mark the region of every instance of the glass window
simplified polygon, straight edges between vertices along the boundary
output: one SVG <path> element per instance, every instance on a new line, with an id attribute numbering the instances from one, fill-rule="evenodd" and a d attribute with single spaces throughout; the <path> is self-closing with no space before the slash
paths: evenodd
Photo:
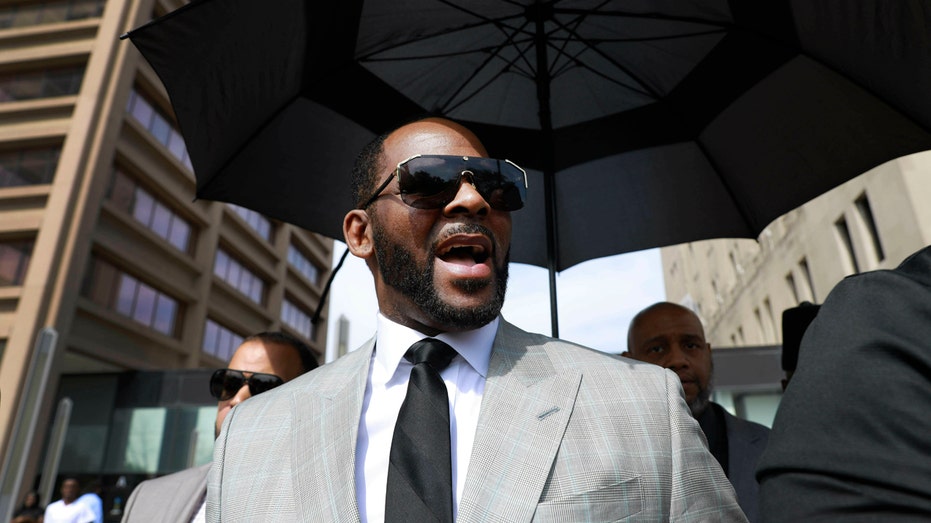
<path id="1" fill-rule="evenodd" d="M 44 2 L 26 3 L 10 3 L 0 6 L 0 29 L 12 27 L 25 27 L 34 25 L 55 23 L 101 16 L 105 2 L 105 0 L 56 0 Z"/>
<path id="2" fill-rule="evenodd" d="M 152 124 L 150 125 L 149 130 L 156 139 L 163 144 L 167 145 L 171 131 L 171 127 L 167 120 L 162 116 L 156 113 L 153 118 Z"/>
<path id="3" fill-rule="evenodd" d="M 270 241 L 272 236 L 272 226 L 271 221 L 256 211 L 228 203 L 228 207 L 234 211 L 234 213 L 241 217 L 258 235 L 267 241 Z"/>
<path id="4" fill-rule="evenodd" d="M 299 249 L 293 245 L 289 245 L 287 256 L 288 262 L 302 275 L 314 284 L 318 284 L 319 270 L 317 266 L 301 253 Z"/>
<path id="5" fill-rule="evenodd" d="M 222 249 L 218 249 L 215 259 L 214 274 L 246 296 L 256 303 L 262 304 L 264 300 L 264 281 L 245 267 L 237 260 L 232 257 Z"/>
<path id="6" fill-rule="evenodd" d="M 114 172 L 114 177 L 110 189 L 108 198 L 112 202 L 120 209 L 126 212 L 130 212 L 133 210 L 135 186 L 135 183 L 124 174 L 118 170 Z"/>
<path id="7" fill-rule="evenodd" d="M 158 235 L 163 238 L 168 238 L 172 219 L 172 214 L 164 205 L 159 202 L 156 202 L 154 207 L 153 218 L 150 227 Z"/>
<path id="8" fill-rule="evenodd" d="M 163 295 L 157 296 L 156 305 L 155 316 L 153 324 L 153 328 L 157 331 L 167 333 L 174 332 L 174 320 L 177 310 L 177 303 L 173 300 L 169 299 Z"/>
<path id="9" fill-rule="evenodd" d="M 120 284 L 115 307 L 116 312 L 126 316 L 131 316 L 136 293 L 137 283 L 135 279 L 128 275 L 122 274 L 120 278 Z"/>
<path id="10" fill-rule="evenodd" d="M 130 114 L 149 131 L 154 138 L 166 147 L 171 155 L 188 167 L 187 152 L 181 134 L 173 126 L 169 117 L 158 110 L 156 104 L 146 99 L 144 95 L 135 89 L 131 94 L 127 107 Z"/>
<path id="11" fill-rule="evenodd" d="M 29 266 L 34 245 L 33 240 L 27 241 L 6 241 L 0 242 L 0 286 L 20 286 L 24 281 L 27 270 Z"/>
<path id="12" fill-rule="evenodd" d="M 202 347 L 203 352 L 214 356 L 222 360 L 227 361 L 231 358 L 232 353 L 238 346 L 242 344 L 244 337 L 222 326 L 208 318 L 206 322 L 204 341 Z"/>
<path id="13" fill-rule="evenodd" d="M 168 138 L 167 146 L 172 155 L 181 160 L 186 154 L 185 144 L 180 133 L 172 129 Z"/>
<path id="14" fill-rule="evenodd" d="M 77 66 L 58 67 L 50 69 L 12 72 L 0 74 L 0 101 L 7 101 L 26 100 L 78 94 L 84 71 L 84 66 Z"/>
<path id="15" fill-rule="evenodd" d="M 311 320 L 311 316 L 287 298 L 284 299 L 282 307 L 281 319 L 285 324 L 294 329 L 307 339 L 313 339 L 314 333 L 313 325 Z"/>
<path id="16" fill-rule="evenodd" d="M 183 251 L 187 251 L 187 247 L 189 243 L 190 233 L 190 226 L 177 216 L 174 216 L 172 220 L 171 229 L 169 233 L 168 241 L 177 248 Z"/>
<path id="17" fill-rule="evenodd" d="M 135 201 L 133 211 L 133 215 L 138 221 L 147 226 L 150 224 L 154 206 L 154 199 L 145 191 L 138 187 L 137 186 L 135 193 Z"/>
<path id="18" fill-rule="evenodd" d="M 189 223 L 175 213 L 165 204 L 154 197 L 123 172 L 116 170 L 111 185 L 108 198 L 121 209 L 130 213 L 139 222 L 183 252 L 189 252 L 192 227 Z"/>
<path id="19" fill-rule="evenodd" d="M 154 114 L 154 110 L 150 104 L 141 96 L 134 92 L 131 101 L 130 110 L 133 117 L 147 129 L 150 127 Z"/>
<path id="20" fill-rule="evenodd" d="M 7 151 L 0 151 L 0 187 L 9 187 L 44 184 L 51 183 L 57 166 L 60 153 L 60 148 L 43 147 L 39 148 L 20 149 Z"/>
<path id="21" fill-rule="evenodd" d="M 166 335 L 175 336 L 181 312 L 178 301 L 129 275 L 120 271 L 107 262 L 93 257 L 82 293 L 96 303 Z M 119 280 L 117 292 L 111 296 L 112 280 Z"/>
<path id="22" fill-rule="evenodd" d="M 140 323 L 152 326 L 155 308 L 155 303 L 158 295 L 154 289 L 147 285 L 143 284 L 139 284 L 135 305 L 132 317 Z"/>

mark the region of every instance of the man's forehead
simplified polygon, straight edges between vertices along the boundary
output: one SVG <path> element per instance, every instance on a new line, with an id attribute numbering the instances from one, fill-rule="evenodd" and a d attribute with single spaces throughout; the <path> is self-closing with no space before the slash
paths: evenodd
<path id="1" fill-rule="evenodd" d="M 409 124 L 398 129 L 386 138 L 383 148 L 383 167 L 389 169 L 408 158 L 420 154 L 437 154 L 475 156 L 488 156 L 479 139 L 467 129 L 451 121 L 439 119 L 430 119 Z"/>

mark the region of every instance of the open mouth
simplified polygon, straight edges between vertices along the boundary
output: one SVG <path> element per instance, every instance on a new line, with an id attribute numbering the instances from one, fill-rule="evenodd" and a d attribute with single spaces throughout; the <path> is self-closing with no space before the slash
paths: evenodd
<path id="1" fill-rule="evenodd" d="M 467 245 L 450 244 L 437 253 L 438 257 L 444 261 L 449 263 L 468 264 L 481 264 L 488 260 L 489 254 L 486 248 L 482 245 L 473 244 Z"/>

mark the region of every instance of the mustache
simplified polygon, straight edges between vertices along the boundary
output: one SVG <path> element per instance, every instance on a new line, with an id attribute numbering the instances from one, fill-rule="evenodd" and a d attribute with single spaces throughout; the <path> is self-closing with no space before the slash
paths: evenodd
<path id="1" fill-rule="evenodd" d="M 436 254 L 438 245 L 450 237 L 460 234 L 481 234 L 487 237 L 491 240 L 493 250 L 496 250 L 498 244 L 494 233 L 488 228 L 483 225 L 475 223 L 457 223 L 441 231 L 433 242 L 431 247 L 432 255 Z"/>

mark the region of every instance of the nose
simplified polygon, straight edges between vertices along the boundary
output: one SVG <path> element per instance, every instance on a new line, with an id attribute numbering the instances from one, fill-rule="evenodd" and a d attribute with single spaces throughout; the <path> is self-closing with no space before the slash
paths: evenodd
<path id="1" fill-rule="evenodd" d="M 663 366 L 674 371 L 680 369 L 689 368 L 689 362 L 684 350 L 677 344 L 670 347 L 665 363 Z"/>
<path id="2" fill-rule="evenodd" d="M 490 210 L 490 206 L 487 201 L 483 198 L 474 185 L 474 181 L 470 172 L 466 172 L 461 175 L 458 190 L 455 196 L 444 208 L 445 214 L 459 214 L 463 213 L 481 215 L 487 215 Z"/>
<path id="3" fill-rule="evenodd" d="M 244 384 L 237 392 L 229 401 L 230 407 L 234 406 L 251 397 L 251 393 L 249 389 L 248 384 Z"/>

